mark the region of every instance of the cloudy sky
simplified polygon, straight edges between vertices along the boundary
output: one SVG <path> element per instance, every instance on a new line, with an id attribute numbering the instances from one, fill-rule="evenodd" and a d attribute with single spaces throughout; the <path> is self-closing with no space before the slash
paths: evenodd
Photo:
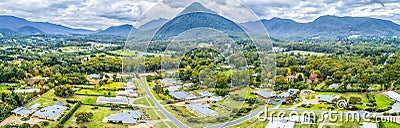
<path id="1" fill-rule="evenodd" d="M 133 24 L 159 18 L 168 18 L 172 17 L 181 11 L 187 6 L 188 2 L 183 2 L 175 0 L 165 0 L 168 2 L 161 2 L 158 0 L 0 0 L 0 15 L 11 15 L 27 19 L 31 21 L 42 22 L 49 22 L 63 25 L 74 28 L 82 28 L 94 30 L 100 29 L 104 29 L 111 26 L 126 24 Z M 397 0 L 241 0 L 238 2 L 235 0 L 200 0 L 206 1 L 205 6 L 219 13 L 223 13 L 228 16 L 238 19 L 238 21 L 243 22 L 247 19 L 254 20 L 254 18 L 248 18 L 243 16 L 252 15 L 245 11 L 237 11 L 244 7 L 238 4 L 242 4 L 251 9 L 256 15 L 262 19 L 269 19 L 276 17 L 294 20 L 298 22 L 310 22 L 323 15 L 347 16 L 368 17 L 378 18 L 392 21 L 400 25 L 400 2 Z M 152 15 L 142 16 L 144 14 L 148 14 L 150 11 Z M 234 15 L 229 13 L 235 11 Z"/>

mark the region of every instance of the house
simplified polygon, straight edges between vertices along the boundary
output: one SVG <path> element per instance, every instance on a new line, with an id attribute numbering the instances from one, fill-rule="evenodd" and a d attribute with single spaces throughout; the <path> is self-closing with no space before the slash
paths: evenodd
<path id="1" fill-rule="evenodd" d="M 132 90 L 126 90 L 122 91 L 118 91 L 116 92 L 116 96 L 125 96 L 134 97 L 138 97 L 139 95 L 136 91 Z"/>
<path id="2" fill-rule="evenodd" d="M 271 121 L 273 122 L 269 122 L 265 128 L 294 128 L 295 124 L 294 122 L 285 122 Z"/>
<path id="3" fill-rule="evenodd" d="M 34 111 L 32 109 L 28 109 L 20 107 L 21 108 L 17 108 L 10 112 L 12 113 L 16 115 L 16 116 L 29 117 Z"/>
<path id="4" fill-rule="evenodd" d="M 288 92 L 283 92 L 278 95 L 276 96 L 280 98 L 285 98 L 290 96 L 292 95 Z"/>
<path id="5" fill-rule="evenodd" d="M 107 119 L 108 122 L 118 123 L 127 124 L 137 124 L 142 118 L 143 120 L 143 115 L 140 111 L 134 110 L 124 110 L 123 112 L 116 114 L 111 114 Z"/>
<path id="6" fill-rule="evenodd" d="M 65 106 L 59 105 L 52 105 L 54 106 L 49 106 L 45 108 L 43 108 L 33 114 L 32 117 L 42 119 L 53 120 L 57 121 L 61 116 L 62 118 L 62 114 L 66 111 L 67 108 Z"/>
<path id="7" fill-rule="evenodd" d="M 90 74 L 89 78 L 92 79 L 100 79 L 101 76 L 98 74 Z"/>
<path id="8" fill-rule="evenodd" d="M 386 91 L 388 92 L 384 92 L 383 94 L 390 99 L 396 102 L 400 102 L 400 94 L 396 93 L 398 92 L 390 91 Z"/>
<path id="9" fill-rule="evenodd" d="M 36 103 L 34 104 L 30 107 L 28 108 L 35 111 L 39 109 L 37 108 L 39 108 L 41 104 L 40 103 Z"/>
<path id="10" fill-rule="evenodd" d="M 333 99 L 340 98 L 340 95 L 334 95 L 336 96 L 332 95 L 318 95 L 318 97 L 317 95 L 318 99 L 320 102 L 333 103 Z"/>
<path id="11" fill-rule="evenodd" d="M 305 94 L 303 93 L 311 94 L 315 94 L 315 91 L 311 90 L 301 90 L 301 93 Z"/>
<path id="12" fill-rule="evenodd" d="M 202 104 L 194 102 L 193 102 L 189 104 L 188 109 L 191 111 L 196 115 L 201 117 L 210 116 L 217 115 L 219 114 L 215 111 L 210 109 L 210 105 L 208 104 Z"/>
<path id="13" fill-rule="evenodd" d="M 203 97 L 209 97 L 214 95 L 208 91 L 203 91 L 205 92 L 200 92 L 200 95 Z"/>
<path id="14" fill-rule="evenodd" d="M 183 91 L 179 91 L 177 92 L 169 92 L 169 95 L 173 98 L 177 100 L 184 101 L 194 99 L 198 98 L 196 96 L 188 93 L 188 92 Z"/>
<path id="15" fill-rule="evenodd" d="M 272 91 L 273 92 L 268 92 L 264 90 L 258 90 L 254 92 L 254 94 L 259 96 L 263 98 L 272 98 L 276 96 L 276 92 Z"/>
<path id="16" fill-rule="evenodd" d="M 124 96 L 108 97 L 100 96 L 96 101 L 97 104 L 122 104 L 127 105 L 129 104 L 129 100 L 128 98 Z"/>
<path id="17" fill-rule="evenodd" d="M 182 85 L 185 87 L 191 87 L 195 85 L 192 83 L 186 83 Z"/>
<path id="18" fill-rule="evenodd" d="M 131 82 L 127 82 L 124 86 L 125 90 L 131 89 L 136 90 L 137 88 L 135 84 L 136 83 Z"/>
<path id="19" fill-rule="evenodd" d="M 166 88 L 168 89 L 167 90 L 171 92 L 177 91 L 181 89 L 181 86 L 170 86 Z"/>
<path id="20" fill-rule="evenodd" d="M 19 93 L 23 93 L 27 94 L 35 92 L 40 92 L 40 89 L 17 89 L 19 90 L 15 90 L 12 92 Z"/>
<path id="21" fill-rule="evenodd" d="M 329 89 L 338 89 L 339 88 L 339 84 L 331 84 L 329 87 Z"/>
<path id="22" fill-rule="evenodd" d="M 208 101 L 213 102 L 215 102 L 223 100 L 223 97 L 221 96 L 211 96 Z"/>
<path id="23" fill-rule="evenodd" d="M 363 122 L 362 127 L 360 128 L 378 128 L 376 124 L 375 123 L 371 123 Z"/>

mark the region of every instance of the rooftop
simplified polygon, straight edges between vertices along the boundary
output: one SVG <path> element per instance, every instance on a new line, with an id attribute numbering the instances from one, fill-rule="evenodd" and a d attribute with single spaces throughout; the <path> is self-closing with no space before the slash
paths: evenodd
<path id="1" fill-rule="evenodd" d="M 127 97 L 123 96 L 111 97 L 107 97 L 101 96 L 97 99 L 96 103 L 100 104 L 104 103 L 111 104 L 129 104 L 129 101 Z"/>
<path id="2" fill-rule="evenodd" d="M 64 111 L 65 108 L 66 110 L 66 107 L 58 105 L 52 105 L 54 106 L 49 106 L 45 108 L 43 108 L 33 114 L 33 116 L 37 116 L 41 118 L 52 119 L 54 120 L 58 118 L 60 114 Z"/>
<path id="3" fill-rule="evenodd" d="M 116 122 L 120 122 L 124 124 L 135 124 L 137 120 L 141 118 L 142 113 L 140 111 L 134 110 L 124 110 L 123 112 L 116 114 L 112 114 L 108 117 L 108 121 Z"/>
<path id="4" fill-rule="evenodd" d="M 178 100 L 188 100 L 197 98 L 196 96 L 188 93 L 188 92 L 183 91 L 179 91 L 177 92 L 170 92 L 169 95 L 174 98 Z"/>
<path id="5" fill-rule="evenodd" d="M 203 91 L 205 92 L 200 92 L 200 95 L 206 97 L 213 96 L 213 94 L 208 91 Z"/>
<path id="6" fill-rule="evenodd" d="M 400 102 L 400 94 L 396 93 L 398 92 L 391 91 L 387 91 L 387 92 L 382 93 L 390 99 L 396 102 Z"/>
<path id="7" fill-rule="evenodd" d="M 20 107 L 21 108 L 17 108 L 10 112 L 24 116 L 26 116 L 32 113 L 33 111 L 33 110 Z"/>
<path id="8" fill-rule="evenodd" d="M 168 89 L 168 91 L 172 92 L 177 91 L 181 89 L 181 86 L 170 86 L 166 89 Z"/>
<path id="9" fill-rule="evenodd" d="M 192 110 L 204 116 L 206 116 L 218 114 L 218 113 L 213 110 L 212 111 L 209 107 L 211 106 L 208 104 L 203 104 L 192 102 L 194 103 L 190 103 L 188 107 Z"/>

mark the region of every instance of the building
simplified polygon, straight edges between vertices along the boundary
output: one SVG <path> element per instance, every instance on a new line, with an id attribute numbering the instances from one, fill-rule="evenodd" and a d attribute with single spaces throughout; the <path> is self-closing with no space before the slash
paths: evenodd
<path id="1" fill-rule="evenodd" d="M 100 79 L 101 76 L 98 74 L 90 74 L 89 78 L 92 79 Z"/>
<path id="2" fill-rule="evenodd" d="M 17 108 L 10 112 L 12 113 L 16 115 L 16 116 L 29 117 L 34 111 L 33 110 L 20 107 L 21 108 Z"/>
<path id="3" fill-rule="evenodd" d="M 107 119 L 108 122 L 118 123 L 127 124 L 135 124 L 139 122 L 143 117 L 143 115 L 140 111 L 134 110 L 124 110 L 123 112 L 116 114 L 111 114 Z"/>
<path id="4" fill-rule="evenodd" d="M 181 89 L 181 86 L 169 86 L 168 88 L 167 86 L 168 91 L 172 92 L 177 91 Z"/>
<path id="5" fill-rule="evenodd" d="M 396 102 L 400 102 L 400 94 L 397 93 L 393 91 L 386 91 L 388 92 L 384 92 L 383 94 L 390 99 Z"/>
<path id="6" fill-rule="evenodd" d="M 295 123 L 293 122 L 285 122 L 271 121 L 273 122 L 269 122 L 265 128 L 294 128 Z"/>
<path id="7" fill-rule="evenodd" d="M 98 104 L 120 104 L 127 105 L 129 104 L 129 100 L 128 98 L 124 96 L 108 97 L 101 96 L 99 97 L 98 98 L 96 102 Z"/>
<path id="8" fill-rule="evenodd" d="M 362 127 L 360 128 L 378 128 L 376 124 L 375 123 L 371 123 L 363 122 Z"/>
<path id="9" fill-rule="evenodd" d="M 205 92 L 200 92 L 200 95 L 203 97 L 210 97 L 214 95 L 208 91 L 203 91 Z"/>
<path id="10" fill-rule="evenodd" d="M 329 87 L 329 89 L 338 89 L 339 88 L 339 84 L 331 84 Z"/>
<path id="11" fill-rule="evenodd" d="M 306 93 L 311 94 L 315 94 L 315 91 L 311 90 L 301 90 L 301 93 L 304 93 L 302 94 Z"/>
<path id="12" fill-rule="evenodd" d="M 192 83 L 186 83 L 182 85 L 185 87 L 191 87 L 195 85 Z"/>
<path id="13" fill-rule="evenodd" d="M 36 103 L 34 104 L 30 107 L 28 108 L 35 111 L 39 109 L 37 108 L 39 108 L 41 104 L 40 103 Z"/>
<path id="14" fill-rule="evenodd" d="M 318 99 L 320 102 L 333 103 L 333 99 L 340 98 L 340 95 L 335 95 L 337 96 L 331 95 L 318 95 L 318 97 L 317 95 Z"/>
<path id="15" fill-rule="evenodd" d="M 35 92 L 40 92 L 40 89 L 17 89 L 19 90 L 15 90 L 12 92 L 19 93 L 26 93 L 27 94 Z"/>
<path id="16" fill-rule="evenodd" d="M 177 100 L 183 101 L 195 99 L 197 98 L 196 96 L 188 93 L 188 92 L 183 91 L 180 91 L 176 92 L 169 92 L 169 95 L 173 98 Z"/>
<path id="17" fill-rule="evenodd" d="M 264 90 L 258 90 L 254 92 L 254 94 L 259 96 L 263 98 L 272 98 L 276 96 L 276 92 L 272 91 L 273 92 L 268 92 Z"/>
<path id="18" fill-rule="evenodd" d="M 203 117 L 208 116 L 218 115 L 218 113 L 213 110 L 210 109 L 210 105 L 208 104 L 202 104 L 194 102 L 192 103 L 190 103 L 188 107 L 188 109 L 194 113 L 195 115 Z"/>
<path id="19" fill-rule="evenodd" d="M 54 105 L 52 106 L 48 106 L 50 107 L 43 108 L 33 114 L 32 117 L 43 119 L 52 120 L 58 121 L 57 120 L 62 117 L 63 113 L 65 112 L 67 108 L 65 106 L 59 105 Z"/>
<path id="20" fill-rule="evenodd" d="M 222 96 L 211 96 L 209 99 L 209 101 L 214 102 L 220 101 L 224 99 L 223 98 Z"/>

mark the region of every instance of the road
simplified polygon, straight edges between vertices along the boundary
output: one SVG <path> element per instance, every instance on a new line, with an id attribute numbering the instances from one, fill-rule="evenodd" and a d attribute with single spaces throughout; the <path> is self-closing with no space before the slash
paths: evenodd
<path id="1" fill-rule="evenodd" d="M 149 96 L 150 98 L 156 105 L 166 117 L 170 120 L 176 125 L 180 128 L 190 128 L 188 127 L 184 124 L 181 122 L 166 110 L 156 99 L 142 79 L 140 79 L 141 82 L 145 90 Z"/>

